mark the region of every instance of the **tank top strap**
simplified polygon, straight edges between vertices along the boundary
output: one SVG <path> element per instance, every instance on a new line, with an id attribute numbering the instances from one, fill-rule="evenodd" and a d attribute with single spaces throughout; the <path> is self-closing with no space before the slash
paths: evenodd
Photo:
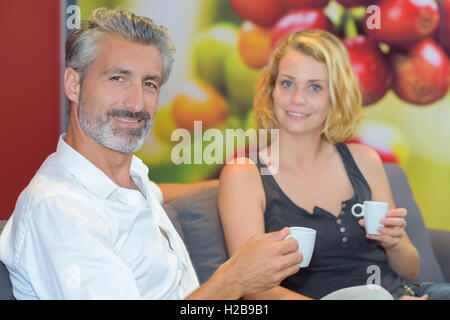
<path id="1" fill-rule="evenodd" d="M 274 199 L 279 199 L 280 197 L 280 192 L 279 187 L 272 174 L 261 174 L 263 168 L 264 169 L 268 171 L 268 167 L 267 166 L 261 157 L 257 153 L 257 159 L 256 164 L 258 168 L 263 187 L 265 193 L 266 201 L 266 209 L 267 207 L 268 202 L 269 203 Z"/>
<path id="2" fill-rule="evenodd" d="M 371 200 L 371 190 L 369 185 L 356 163 L 348 147 L 345 143 L 337 143 L 335 146 L 339 153 L 343 162 L 345 168 L 348 176 L 352 184 L 355 191 L 358 195 L 359 201 L 367 200 Z"/>

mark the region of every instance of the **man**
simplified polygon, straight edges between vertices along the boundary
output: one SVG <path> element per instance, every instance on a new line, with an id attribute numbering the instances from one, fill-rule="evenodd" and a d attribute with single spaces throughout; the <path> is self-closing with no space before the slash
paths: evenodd
<path id="1" fill-rule="evenodd" d="M 154 25 L 150 19 L 136 16 L 129 12 L 117 10 L 96 9 L 91 20 L 83 22 L 81 29 L 71 31 L 66 42 L 66 67 L 64 75 L 64 91 L 70 102 L 70 112 L 67 133 L 60 137 L 56 152 L 48 157 L 21 195 L 0 239 L 0 258 L 9 270 L 15 297 L 21 299 L 235 299 L 245 294 L 265 290 L 279 284 L 281 280 L 299 270 L 298 265 L 302 258 L 294 239 L 282 240 L 289 234 L 287 229 L 253 238 L 215 272 L 211 278 L 200 287 L 186 248 L 157 199 L 148 178 L 148 168 L 132 153 L 140 148 L 155 119 L 160 88 L 167 80 L 172 66 L 174 48 L 165 28 Z"/>

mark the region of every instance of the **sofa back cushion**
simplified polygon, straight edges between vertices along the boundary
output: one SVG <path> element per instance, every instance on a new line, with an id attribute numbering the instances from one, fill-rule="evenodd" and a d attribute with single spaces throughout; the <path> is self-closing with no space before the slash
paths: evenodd
<path id="1" fill-rule="evenodd" d="M 406 208 L 408 213 L 406 217 L 407 226 L 406 231 L 411 241 L 418 251 L 420 256 L 420 274 L 416 281 L 417 283 L 426 282 L 444 282 L 444 277 L 442 271 L 433 250 L 431 241 L 419 208 L 413 196 L 407 177 L 401 167 L 395 164 L 386 163 L 384 166 L 387 174 L 396 208 Z"/>
<path id="2" fill-rule="evenodd" d="M 0 261 L 0 300 L 14 300 L 15 298 L 14 299 L 11 283 L 9 276 L 9 273 L 7 269 L 4 264 Z M 6 221 L 1 220 L 3 221 L 0 221 L 0 235 L 6 223 Z"/>
<path id="3" fill-rule="evenodd" d="M 169 204 L 177 211 L 177 222 L 173 225 L 180 224 L 182 230 L 181 235 L 190 254 L 191 259 L 197 273 L 200 283 L 202 283 L 209 279 L 219 266 L 229 258 L 227 251 L 218 209 L 217 206 L 217 197 L 218 187 L 213 187 L 204 192 L 176 200 Z M 168 214 L 171 220 L 174 214 L 169 211 Z"/>
<path id="4" fill-rule="evenodd" d="M 176 220 L 174 224 L 179 224 L 183 238 L 199 277 L 201 283 L 205 282 L 223 262 L 227 260 L 228 256 L 217 204 L 217 186 L 204 192 L 179 199 L 171 203 L 177 214 L 168 215 Z M 420 262 L 421 272 L 416 282 L 430 281 L 435 282 L 443 282 L 444 278 L 441 270 L 433 251 L 427 231 L 419 209 L 413 197 L 406 175 L 398 165 L 388 163 L 384 165 L 388 177 L 396 207 L 403 207 L 408 210 L 406 231 L 412 242 L 417 248 L 421 258 Z"/>

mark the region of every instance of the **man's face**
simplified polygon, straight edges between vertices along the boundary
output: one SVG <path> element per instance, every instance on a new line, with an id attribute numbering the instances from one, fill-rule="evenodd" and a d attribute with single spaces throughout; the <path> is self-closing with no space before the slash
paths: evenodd
<path id="1" fill-rule="evenodd" d="M 96 141 L 107 148 L 126 153 L 137 151 L 142 145 L 154 121 L 156 114 L 163 70 L 162 56 L 156 47 L 130 42 L 117 37 L 109 37 L 98 44 L 97 58 L 90 66 L 81 86 L 78 113 L 80 125 L 87 134 Z"/>

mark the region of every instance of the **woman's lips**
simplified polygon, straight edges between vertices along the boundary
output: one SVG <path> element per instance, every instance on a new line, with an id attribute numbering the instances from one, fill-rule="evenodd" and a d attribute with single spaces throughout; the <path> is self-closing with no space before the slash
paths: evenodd
<path id="1" fill-rule="evenodd" d="M 300 120 L 308 118 L 311 115 L 299 112 L 291 111 L 286 111 L 286 115 L 287 114 L 289 118 L 297 120 Z"/>

